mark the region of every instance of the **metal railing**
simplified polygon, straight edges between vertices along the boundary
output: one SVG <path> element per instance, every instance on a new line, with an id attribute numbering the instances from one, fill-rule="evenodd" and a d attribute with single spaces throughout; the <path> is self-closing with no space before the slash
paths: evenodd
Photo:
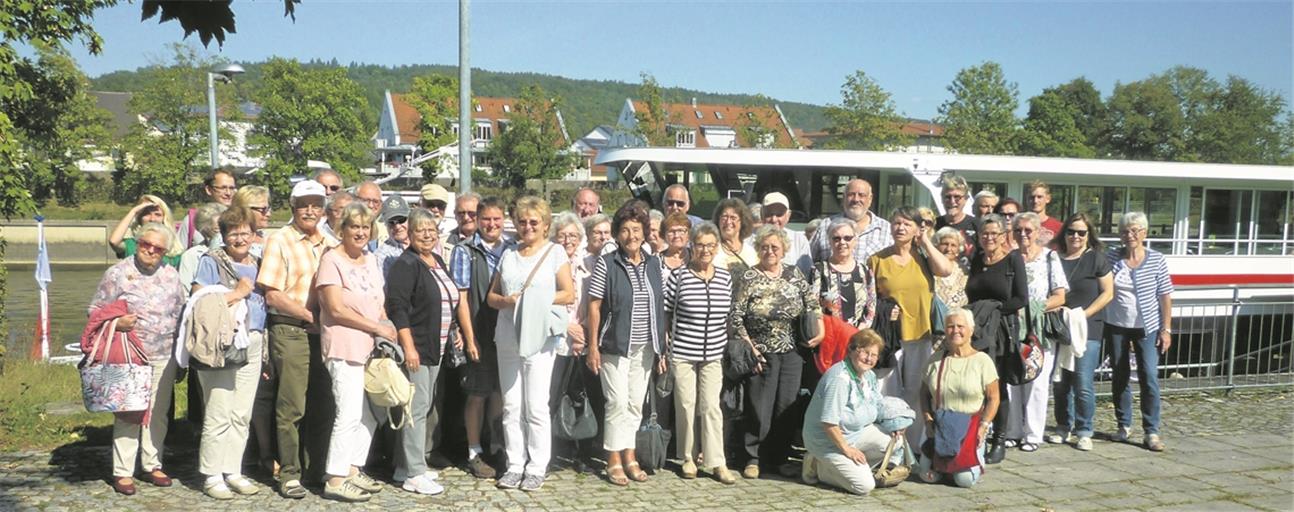
<path id="1" fill-rule="evenodd" d="M 1208 292 L 1219 297 L 1215 299 L 1195 299 L 1174 304 L 1173 343 L 1168 352 L 1160 356 L 1158 370 L 1161 393 L 1294 385 L 1294 289 L 1265 286 L 1227 286 L 1177 287 L 1177 291 Z M 1098 394 L 1108 395 L 1112 371 L 1105 343 L 1100 356 L 1102 363 L 1096 373 Z"/>

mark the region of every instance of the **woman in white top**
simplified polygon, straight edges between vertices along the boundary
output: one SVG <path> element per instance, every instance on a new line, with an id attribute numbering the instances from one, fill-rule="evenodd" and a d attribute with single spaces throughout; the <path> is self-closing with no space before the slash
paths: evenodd
<path id="1" fill-rule="evenodd" d="M 1040 217 L 1032 211 L 1016 214 L 1012 222 L 1013 235 L 1025 264 L 1030 305 L 1025 314 L 1040 307 L 1045 311 L 1052 311 L 1064 306 L 1068 282 L 1058 255 L 1041 242 L 1042 224 Z M 1027 452 L 1036 451 L 1043 440 L 1050 394 L 1051 375 L 1055 361 L 1056 347 L 1044 344 L 1044 360 L 1041 374 L 1030 383 L 1008 386 L 1010 418 L 1007 437 L 1020 440 L 1020 450 Z"/>
<path id="2" fill-rule="evenodd" d="M 565 343 L 569 315 L 566 308 L 575 298 L 568 256 L 564 248 L 547 241 L 552 212 L 546 201 L 528 195 L 517 200 L 511 215 L 518 234 L 518 245 L 504 252 L 487 298 L 487 304 L 499 311 L 496 327 L 496 338 L 500 385 L 503 398 L 503 420 L 507 470 L 497 481 L 498 488 L 537 491 L 543 486 L 551 453 L 551 426 L 549 410 L 550 385 L 558 344 Z"/>

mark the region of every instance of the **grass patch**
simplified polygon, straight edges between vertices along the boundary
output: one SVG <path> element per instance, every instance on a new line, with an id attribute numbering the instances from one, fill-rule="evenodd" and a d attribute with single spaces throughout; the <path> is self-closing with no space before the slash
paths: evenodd
<path id="1" fill-rule="evenodd" d="M 111 414 L 86 412 L 82 403 L 79 372 L 75 366 L 11 359 L 5 362 L 4 372 L 0 379 L 0 451 L 31 450 L 48 450 L 65 444 L 86 443 L 97 445 L 110 445 L 113 418 Z M 175 386 L 176 402 L 176 417 L 182 417 L 185 409 L 186 381 Z"/>

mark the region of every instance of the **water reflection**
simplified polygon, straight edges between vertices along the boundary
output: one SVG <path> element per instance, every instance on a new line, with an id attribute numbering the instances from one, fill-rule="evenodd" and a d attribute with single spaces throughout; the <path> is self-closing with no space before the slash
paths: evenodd
<path id="1" fill-rule="evenodd" d="M 64 266 L 54 265 L 52 269 L 53 280 L 49 288 L 49 300 L 51 319 L 51 346 L 53 355 L 77 355 L 63 351 L 63 345 L 78 342 L 87 317 L 86 309 L 107 266 Z M 28 265 L 9 265 L 7 280 L 8 294 L 4 304 L 9 328 L 6 344 L 10 355 L 27 354 L 34 338 L 39 308 L 38 289 L 33 275 L 35 267 Z"/>

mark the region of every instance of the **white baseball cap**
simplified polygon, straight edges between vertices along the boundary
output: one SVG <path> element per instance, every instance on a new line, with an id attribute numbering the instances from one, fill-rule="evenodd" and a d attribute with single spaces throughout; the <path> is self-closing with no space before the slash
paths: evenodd
<path id="1" fill-rule="evenodd" d="M 786 195 L 780 192 L 770 192 L 764 196 L 763 203 L 765 206 L 779 204 L 789 209 L 789 200 Z"/>
<path id="2" fill-rule="evenodd" d="M 312 180 L 304 180 L 296 184 L 291 191 L 290 198 L 293 199 L 304 197 L 313 196 L 326 197 L 325 188 L 319 182 Z"/>

